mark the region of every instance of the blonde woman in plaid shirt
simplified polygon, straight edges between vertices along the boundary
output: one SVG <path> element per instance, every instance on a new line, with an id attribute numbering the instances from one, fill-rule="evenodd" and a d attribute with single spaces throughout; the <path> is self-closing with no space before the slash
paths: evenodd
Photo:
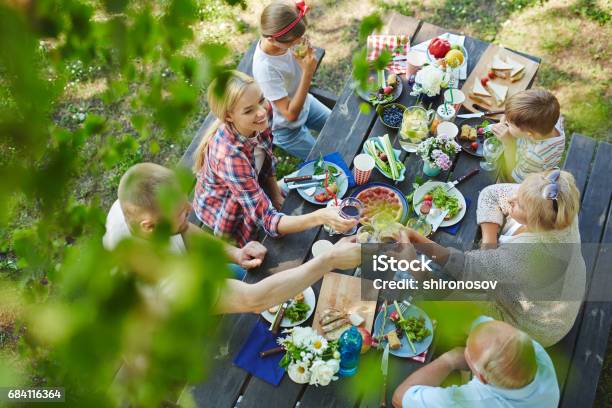
<path id="1" fill-rule="evenodd" d="M 216 81 L 211 84 L 208 91 L 208 100 L 211 110 L 218 119 L 203 138 L 196 153 L 194 170 L 197 174 L 197 182 L 194 196 L 193 207 L 198 218 L 217 235 L 228 237 L 241 246 L 254 239 L 258 228 L 262 228 L 266 234 L 275 237 L 280 235 L 298 232 L 320 225 L 327 224 L 337 231 L 346 231 L 352 229 L 356 222 L 343 219 L 336 208 L 324 208 L 305 215 L 291 216 L 279 212 L 284 199 L 275 177 L 274 162 L 272 151 L 272 134 L 270 130 L 270 106 L 252 77 L 233 70 L 223 95 L 219 96 L 214 92 Z"/>

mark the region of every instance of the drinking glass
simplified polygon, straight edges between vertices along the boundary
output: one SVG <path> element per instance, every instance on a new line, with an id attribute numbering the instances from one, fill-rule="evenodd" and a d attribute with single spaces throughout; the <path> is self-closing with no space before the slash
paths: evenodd
<path id="1" fill-rule="evenodd" d="M 299 42 L 291 47 L 291 48 L 296 55 L 300 59 L 305 57 L 310 45 L 308 38 L 304 35 Z"/>
<path id="2" fill-rule="evenodd" d="M 486 161 L 480 162 L 480 167 L 486 171 L 491 171 L 495 170 L 496 166 L 496 162 L 499 158 L 503 152 L 503 145 L 499 140 L 494 137 L 491 137 L 486 139 L 483 145 L 483 154 Z"/>
<path id="3" fill-rule="evenodd" d="M 340 216 L 346 219 L 359 221 L 363 212 L 364 208 L 363 203 L 359 200 L 353 197 L 347 197 L 341 201 L 339 206 L 340 210 Z M 352 229 L 344 233 L 344 235 L 353 235 L 357 230 L 357 224 Z"/>

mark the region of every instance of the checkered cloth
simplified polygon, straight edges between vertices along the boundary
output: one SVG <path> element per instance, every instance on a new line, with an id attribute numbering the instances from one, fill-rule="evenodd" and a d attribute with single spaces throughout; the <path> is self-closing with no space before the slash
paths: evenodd
<path id="1" fill-rule="evenodd" d="M 371 62 L 378 58 L 383 49 L 387 48 L 391 53 L 393 57 L 405 56 L 410 47 L 410 39 L 408 35 L 370 35 L 367 39 L 367 60 Z M 406 71 L 406 65 L 405 61 L 394 62 L 392 59 L 388 66 L 389 71 L 396 74 L 404 74 Z"/>

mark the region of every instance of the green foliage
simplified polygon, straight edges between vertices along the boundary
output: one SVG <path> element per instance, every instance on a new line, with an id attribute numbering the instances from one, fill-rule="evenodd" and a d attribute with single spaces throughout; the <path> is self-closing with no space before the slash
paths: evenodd
<path id="1" fill-rule="evenodd" d="M 116 174 L 113 185 L 130 165 L 158 152 L 177 138 L 189 117 L 200 109 L 201 89 L 233 63 L 224 45 L 207 44 L 190 56 L 182 51 L 194 38 L 193 25 L 206 16 L 198 12 L 206 1 L 178 0 L 132 2 L 119 0 L 88 1 L 84 0 L 42 0 L 34 2 L 7 2 L 0 4 L 0 135 L 0 213 L 1 283 L 20 293 L 23 304 L 12 322 L 17 333 L 24 333 L 18 349 L 24 364 L 0 364 L 0 386 L 33 385 L 60 386 L 67 387 L 67 406 L 117 406 L 120 400 L 139 406 L 158 406 L 162 400 L 173 399 L 184 383 L 202 381 L 216 323 L 211 311 L 224 277 L 229 276 L 220 242 L 206 236 L 192 241 L 189 255 L 172 254 L 167 245 L 170 228 L 161 228 L 154 241 L 125 241 L 112 253 L 101 247 L 107 208 L 102 208 L 94 187 L 85 201 L 75 186 L 84 173 L 95 179 L 108 172 Z M 89 105 L 62 99 L 77 85 L 95 82 L 104 88 L 100 99 Z M 192 174 L 179 173 L 180 190 L 165 192 L 159 197 L 161 208 L 168 214 L 194 182 Z M 116 118 L 97 106 L 117 109 L 127 99 L 131 109 Z M 127 374 L 120 382 L 112 379 L 124 360 Z M 11 225 L 28 210 L 27 223 L 14 230 Z"/>
<path id="2" fill-rule="evenodd" d="M 572 6 L 572 11 L 577 14 L 590 19 L 597 22 L 602 25 L 609 23 L 611 19 L 611 15 L 610 12 L 600 7 L 595 0 L 580 0 Z"/>
<path id="3" fill-rule="evenodd" d="M 290 155 L 286 152 L 280 148 L 274 146 L 274 155 L 278 160 L 276 164 L 276 176 L 278 180 L 292 173 L 297 170 L 301 160 L 295 157 Z"/>

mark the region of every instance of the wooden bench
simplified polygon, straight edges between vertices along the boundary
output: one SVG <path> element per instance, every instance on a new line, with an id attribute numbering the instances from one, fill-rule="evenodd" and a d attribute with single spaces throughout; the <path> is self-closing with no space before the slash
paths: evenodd
<path id="1" fill-rule="evenodd" d="M 581 194 L 581 208 L 579 216 L 579 224 L 587 275 L 586 299 L 571 331 L 561 342 L 548 349 L 554 361 L 561 390 L 561 407 L 588 407 L 593 406 L 599 379 L 606 353 L 612 320 L 612 302 L 606 301 L 612 293 L 612 253 L 606 246 L 612 244 L 612 209 L 611 205 L 612 185 L 609 178 L 612 173 L 612 144 L 598 141 L 574 133 L 571 141 L 563 168 L 573 174 Z"/>

